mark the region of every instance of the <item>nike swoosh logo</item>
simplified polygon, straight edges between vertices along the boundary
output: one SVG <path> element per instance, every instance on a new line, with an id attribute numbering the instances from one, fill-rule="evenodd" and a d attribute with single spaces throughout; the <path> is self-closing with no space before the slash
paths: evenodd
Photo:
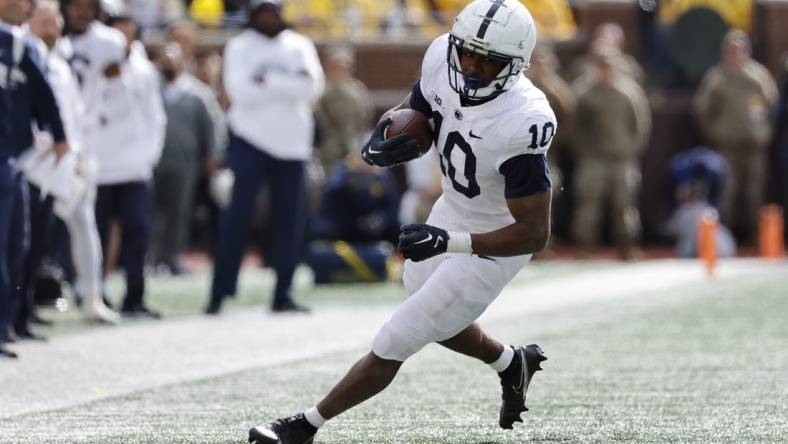
<path id="1" fill-rule="evenodd" d="M 434 246 L 436 249 L 443 240 L 442 236 L 438 236 L 436 239 L 436 241 Z"/>
<path id="2" fill-rule="evenodd" d="M 471 138 L 479 139 L 483 139 L 483 138 L 474 134 L 472 130 L 469 133 L 469 134 Z"/>
<path id="3" fill-rule="evenodd" d="M 374 150 L 370 147 L 367 151 L 371 154 L 380 154 L 384 152 L 381 150 Z"/>
<path id="4" fill-rule="evenodd" d="M 418 244 L 425 243 L 431 241 L 433 237 L 431 233 L 428 233 L 428 237 L 420 241 L 416 242 L 414 242 L 414 244 Z"/>
<path id="5" fill-rule="evenodd" d="M 523 353 L 520 356 L 522 360 L 522 365 L 523 365 L 521 373 L 521 378 L 520 383 L 518 387 L 513 386 L 513 390 L 517 393 L 522 393 L 524 386 L 525 379 L 525 375 L 527 371 L 527 362 Z"/>

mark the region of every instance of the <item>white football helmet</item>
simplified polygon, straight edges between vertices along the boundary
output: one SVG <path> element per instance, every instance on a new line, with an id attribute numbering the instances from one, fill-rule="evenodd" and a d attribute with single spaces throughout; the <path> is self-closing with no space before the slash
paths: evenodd
<path id="1" fill-rule="evenodd" d="M 528 67 L 537 39 L 536 27 L 530 12 L 517 0 L 474 0 L 458 14 L 450 31 L 448 48 L 449 82 L 452 88 L 464 97 L 477 100 L 494 97 L 511 88 L 518 78 L 521 72 Z M 460 65 L 460 51 L 470 51 L 504 63 L 504 67 L 492 82 L 486 83 L 479 78 L 463 75 Z"/>

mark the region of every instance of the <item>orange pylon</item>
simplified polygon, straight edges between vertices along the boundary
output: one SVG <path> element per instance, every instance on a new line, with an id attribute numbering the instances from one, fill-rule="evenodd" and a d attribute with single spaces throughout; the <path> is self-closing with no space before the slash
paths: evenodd
<path id="1" fill-rule="evenodd" d="M 709 211 L 700 218 L 698 230 L 698 255 L 705 267 L 709 277 L 713 276 L 715 271 L 718 255 L 716 244 L 719 218 L 716 212 Z"/>
<path id="2" fill-rule="evenodd" d="M 771 260 L 778 260 L 784 257 L 783 226 L 784 228 L 783 210 L 779 205 L 773 204 L 769 204 L 762 207 L 760 212 L 759 231 L 759 244 L 761 257 Z"/>

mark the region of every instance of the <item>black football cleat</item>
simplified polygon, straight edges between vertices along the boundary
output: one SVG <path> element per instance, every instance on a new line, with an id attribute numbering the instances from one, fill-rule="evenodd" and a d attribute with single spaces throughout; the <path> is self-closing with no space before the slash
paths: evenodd
<path id="1" fill-rule="evenodd" d="M 513 429 L 514 422 L 522 422 L 521 413 L 529 410 L 525 405 L 526 393 L 535 372 L 542 370 L 540 363 L 548 359 L 538 345 L 533 344 L 525 347 L 514 347 L 515 356 L 509 367 L 504 372 L 500 373 L 502 390 L 502 403 L 499 420 L 500 427 L 504 429 Z"/>
<path id="2" fill-rule="evenodd" d="M 272 306 L 271 311 L 274 313 L 300 313 L 307 314 L 311 312 L 311 309 L 305 306 L 298 304 L 291 300 L 288 300 L 280 302 L 275 302 Z"/>
<path id="3" fill-rule="evenodd" d="M 301 413 L 290 417 L 279 419 L 270 424 L 263 426 L 257 426 L 250 429 L 248 441 L 253 444 L 313 444 L 314 436 L 318 430 L 308 422 L 303 413 Z"/>

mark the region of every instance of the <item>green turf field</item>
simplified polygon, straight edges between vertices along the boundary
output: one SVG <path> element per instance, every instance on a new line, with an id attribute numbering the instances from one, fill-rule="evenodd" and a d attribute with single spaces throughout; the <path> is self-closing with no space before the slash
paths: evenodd
<path id="1" fill-rule="evenodd" d="M 297 270 L 295 281 L 295 297 L 307 305 L 344 303 L 372 305 L 397 303 L 408 295 L 400 283 L 370 284 L 341 284 L 322 286 L 313 286 L 311 272 L 306 266 Z M 206 270 L 189 275 L 176 277 L 166 276 L 149 276 L 146 299 L 151 307 L 168 317 L 200 314 L 207 304 L 210 286 L 210 275 Z M 239 308 L 259 306 L 268 302 L 275 280 L 270 270 L 247 267 L 240 277 L 238 295 L 234 298 L 228 298 L 224 305 L 224 311 L 231 311 Z M 534 261 L 514 278 L 512 284 L 534 282 L 558 278 L 566 274 L 615 267 L 616 261 L 587 261 L 571 262 L 567 261 L 545 262 Z M 36 330 L 48 336 L 80 332 L 92 327 L 82 322 L 78 311 L 71 305 L 62 313 L 53 307 L 40 310 L 45 318 L 57 321 L 52 326 L 40 327 Z M 109 280 L 109 296 L 118 305 L 124 289 L 123 277 L 116 273 Z M 71 303 L 70 294 L 67 289 L 66 298 Z"/>
<path id="2" fill-rule="evenodd" d="M 634 297 L 585 302 L 487 322 L 483 324 L 497 337 L 512 343 L 539 343 L 550 357 L 530 387 L 526 422 L 512 431 L 497 430 L 498 390 L 496 377 L 485 366 L 432 345 L 407 363 L 391 387 L 380 396 L 332 421 L 318 433 L 317 443 L 473 443 L 574 442 L 788 442 L 788 273 L 779 271 L 746 277 L 721 278 L 708 282 L 694 282 L 656 293 L 645 291 Z M 211 378 L 168 385 L 70 407 L 15 416 L 0 420 L 0 443 L 244 443 L 249 426 L 312 406 L 367 348 L 360 346 L 335 353 L 317 354 L 309 359 L 235 372 Z M 394 303 L 404 295 L 396 286 L 384 287 L 383 295 L 364 302 L 375 287 L 346 286 L 312 291 L 309 300 L 321 307 L 347 302 L 377 304 Z M 555 280 L 575 272 L 592 273 L 593 263 L 553 264 L 535 264 L 513 284 L 525 288 L 546 279 Z M 171 313 L 188 313 L 200 304 L 183 302 Z M 79 334 L 77 328 L 65 331 L 57 334 Z M 606 262 L 602 268 L 617 267 Z"/>

